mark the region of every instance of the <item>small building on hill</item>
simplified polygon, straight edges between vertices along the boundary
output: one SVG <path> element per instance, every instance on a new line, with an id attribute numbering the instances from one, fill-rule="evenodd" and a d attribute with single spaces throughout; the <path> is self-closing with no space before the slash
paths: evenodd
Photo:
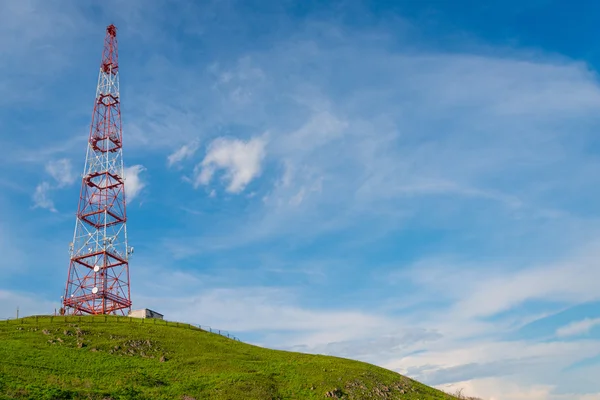
<path id="1" fill-rule="evenodd" d="M 129 317 L 140 318 L 148 318 L 163 319 L 163 315 L 159 313 L 149 309 L 141 309 L 139 310 L 134 310 L 130 311 L 128 315 Z"/>

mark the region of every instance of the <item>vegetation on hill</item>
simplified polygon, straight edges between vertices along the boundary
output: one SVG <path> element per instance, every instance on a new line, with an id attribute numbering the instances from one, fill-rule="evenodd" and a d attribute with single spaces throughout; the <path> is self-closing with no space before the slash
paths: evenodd
<path id="1" fill-rule="evenodd" d="M 0 399 L 96 399 L 100 400 L 143 399 L 332 399 L 456 399 L 451 396 L 385 369 L 364 363 L 335 357 L 303 354 L 265 349 L 229 339 L 188 325 L 152 320 L 141 320 L 122 317 L 31 317 L 18 320 L 0 321 Z"/>

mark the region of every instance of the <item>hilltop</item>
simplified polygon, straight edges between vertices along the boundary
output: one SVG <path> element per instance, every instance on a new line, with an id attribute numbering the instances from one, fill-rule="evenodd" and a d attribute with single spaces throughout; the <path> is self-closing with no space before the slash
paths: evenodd
<path id="1" fill-rule="evenodd" d="M 187 399 L 323 399 L 332 398 L 355 399 L 456 399 L 451 396 L 388 370 L 364 363 L 335 357 L 305 354 L 265 349 L 204 331 L 189 325 L 171 322 L 100 316 L 96 317 L 31 317 L 18 320 L 0 321 L 0 399 Z"/>

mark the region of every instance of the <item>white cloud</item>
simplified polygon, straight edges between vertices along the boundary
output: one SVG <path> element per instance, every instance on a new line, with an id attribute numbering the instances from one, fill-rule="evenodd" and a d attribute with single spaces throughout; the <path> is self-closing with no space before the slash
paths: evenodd
<path id="1" fill-rule="evenodd" d="M 128 202 L 134 199 L 141 191 L 146 185 L 146 184 L 139 175 L 147 169 L 141 165 L 135 165 L 124 168 L 125 190 L 126 199 Z"/>
<path id="2" fill-rule="evenodd" d="M 209 72 L 216 77 L 216 85 L 225 85 L 234 82 L 256 82 L 265 79 L 265 74 L 263 70 L 257 66 L 255 64 L 251 57 L 247 56 L 244 56 L 239 59 L 234 67 L 228 70 L 223 68 L 217 63 L 211 64 L 208 68 Z"/>
<path id="3" fill-rule="evenodd" d="M 591 393 L 587 394 L 577 393 L 569 393 L 555 394 L 554 391 L 559 385 L 555 384 L 541 385 L 532 385 L 515 383 L 508 378 L 484 378 L 464 381 L 446 385 L 440 385 L 436 388 L 453 394 L 462 389 L 463 396 L 476 396 L 484 400 L 600 400 L 600 393 Z"/>
<path id="4" fill-rule="evenodd" d="M 249 56 L 244 56 L 238 60 L 237 64 L 229 70 L 223 69 L 217 64 L 213 64 L 208 68 L 208 72 L 215 76 L 215 83 L 213 87 L 219 92 L 230 105 L 235 106 L 244 106 L 250 103 L 255 96 L 255 88 L 266 78 L 263 70 L 255 65 L 254 61 Z"/>
<path id="5" fill-rule="evenodd" d="M 227 191 L 233 193 L 238 193 L 244 190 L 247 184 L 260 175 L 262 162 L 265 156 L 265 150 L 266 140 L 263 136 L 244 141 L 239 139 L 217 138 L 209 145 L 206 156 L 201 163 L 196 166 L 194 186 L 204 185 L 208 185 L 212 179 L 214 173 L 220 169 L 224 170 L 224 179 L 228 181 Z"/>
<path id="6" fill-rule="evenodd" d="M 47 209 L 53 212 L 56 212 L 53 201 L 48 197 L 48 192 L 52 189 L 51 185 L 47 182 L 42 182 L 37 185 L 34 194 L 33 193 L 34 208 L 42 208 Z"/>
<path id="7" fill-rule="evenodd" d="M 505 310 L 509 310 L 530 300 L 562 301 L 572 303 L 585 302 L 600 298 L 600 295 L 589 281 L 589 278 L 596 276 L 600 278 L 596 262 L 587 256 L 559 263 L 530 268 L 510 274 L 503 273 L 484 282 L 473 289 L 470 295 L 456 305 L 456 312 L 474 316 L 490 316 Z M 573 278 L 573 274 L 581 274 L 582 278 L 587 275 L 588 279 Z M 564 282 L 569 282 L 568 286 Z"/>
<path id="8" fill-rule="evenodd" d="M 80 152 L 82 158 L 86 154 L 80 151 L 85 148 L 86 136 L 79 133 L 69 137 L 64 137 L 59 141 L 57 141 L 46 143 L 40 148 L 33 149 L 25 144 L 15 143 L 15 149 L 14 153 L 8 155 L 10 160 L 17 163 L 33 163 L 37 164 L 45 161 L 52 162 L 51 159 L 60 155 L 73 154 L 76 152 Z M 80 166 L 83 170 L 83 165 Z"/>
<path id="9" fill-rule="evenodd" d="M 168 317 L 173 319 L 218 327 L 237 333 L 241 338 L 241 332 L 260 332 L 271 336 L 270 345 L 291 346 L 299 341 L 304 344 L 310 346 L 335 340 L 352 339 L 358 337 L 364 337 L 374 330 L 385 329 L 389 323 L 388 319 L 374 314 L 351 310 L 312 310 L 295 305 L 293 290 L 288 288 L 258 287 L 241 287 L 239 288 L 214 288 L 203 290 L 202 294 L 188 297 L 163 298 L 154 296 L 150 297 L 139 297 L 140 301 L 150 307 L 154 304 L 163 310 Z M 194 280 L 193 276 L 186 277 L 180 274 L 180 279 Z"/>
<path id="10" fill-rule="evenodd" d="M 539 223 L 559 214 L 552 208 L 569 194 L 589 193 L 583 180 L 589 165 L 576 147 L 556 145 L 574 128 L 565 131 L 561 121 L 581 120 L 593 115 L 594 106 L 600 106 L 600 91 L 594 78 L 581 63 L 528 57 L 521 55 L 480 57 L 467 54 L 395 54 L 376 46 L 365 46 L 359 37 L 351 48 L 315 43 L 286 43 L 267 52 L 253 55 L 253 59 L 268 77 L 250 106 L 235 113 L 221 103 L 210 114 L 215 119 L 204 123 L 217 129 L 225 118 L 233 125 L 267 126 L 272 133 L 269 138 L 269 156 L 280 169 L 263 172 L 281 174 L 277 185 L 256 195 L 264 200 L 264 207 L 255 210 L 256 217 L 244 219 L 229 242 L 231 246 L 285 234 L 314 238 L 323 232 L 347 229 L 358 220 L 368 220 L 379 224 L 381 230 L 398 228 L 416 214 L 427 224 L 455 224 L 457 219 L 470 224 L 486 222 L 503 212 L 499 224 L 513 223 L 517 217 Z M 352 64 L 355 74 L 371 71 L 368 86 L 361 80 L 342 79 L 329 71 L 340 69 Z M 194 178 L 196 186 L 208 183 L 218 169 L 217 162 L 210 167 L 196 166 Z M 317 68 L 308 74 L 299 60 L 322 59 Z M 559 95 L 566 85 L 579 106 L 572 107 Z M 555 171 L 551 168 L 559 158 L 565 161 L 572 172 L 566 176 L 563 169 Z M 560 229 L 535 235 L 539 244 L 550 235 L 565 236 Z M 522 110 L 509 108 L 524 98 L 535 98 Z M 484 208 L 494 208 L 484 217 L 463 218 Z M 287 103 L 279 104 L 281 88 L 285 86 Z M 262 110 L 276 107 L 281 112 L 265 116 Z M 219 235 L 198 238 L 198 242 L 211 241 Z M 488 235 L 500 235 L 503 226 Z M 582 126 L 581 141 L 588 132 Z M 571 183 L 568 188 L 559 183 L 566 180 Z"/>
<path id="11" fill-rule="evenodd" d="M 488 399 L 585 399 L 584 394 L 561 397 L 554 392 L 560 386 L 560 392 L 577 389 L 566 382 L 556 387 L 555 381 L 566 379 L 564 370 L 577 362 L 600 354 L 600 340 L 593 339 L 573 341 L 550 340 L 552 332 L 541 333 L 547 340 L 503 340 L 504 335 L 516 332 L 521 327 L 540 318 L 551 317 L 553 313 L 528 312 L 527 308 L 519 308 L 527 301 L 563 303 L 566 307 L 600 298 L 594 285 L 590 284 L 600 278 L 595 261 L 598 250 L 596 241 L 562 260 L 553 263 L 516 270 L 509 265 L 490 264 L 484 265 L 479 264 L 477 270 L 468 264 L 457 264 L 451 260 L 423 261 L 397 276 L 408 294 L 418 293 L 423 295 L 421 301 L 427 302 L 434 296 L 445 304 L 432 310 L 421 309 L 419 301 L 409 306 L 416 311 L 405 316 L 405 324 L 417 327 L 421 326 L 439 331 L 442 337 L 426 345 L 406 349 L 419 352 L 393 352 L 377 361 L 381 365 L 434 385 L 447 384 L 455 388 L 467 387 L 466 393 Z M 558 338 L 584 333 L 600 323 L 597 319 L 588 319 L 557 329 Z M 519 309 L 518 316 L 504 316 L 500 313 Z M 579 376 L 591 376 L 594 372 L 590 373 L 578 371 Z M 579 389 L 583 393 L 592 387 L 588 385 Z M 502 391 L 502 384 L 506 384 L 506 389 Z M 557 307 L 548 307 L 558 312 Z"/>
<path id="12" fill-rule="evenodd" d="M 315 110 L 309 118 L 300 128 L 289 134 L 285 134 L 278 138 L 278 142 L 280 149 L 286 156 L 303 155 L 307 152 L 311 152 L 343 137 L 344 131 L 348 126 L 349 122 L 337 116 L 331 111 Z"/>
<path id="13" fill-rule="evenodd" d="M 200 144 L 198 140 L 195 140 L 191 142 L 182 146 L 177 150 L 173 153 L 169 155 L 167 159 L 169 167 L 182 161 L 193 156 L 199 147 Z"/>
<path id="14" fill-rule="evenodd" d="M 459 318 L 463 320 L 494 316 L 502 312 L 514 309 L 528 301 L 551 301 L 575 304 L 600 299 L 600 294 L 592 282 L 600 278 L 600 271 L 597 267 L 596 257 L 600 252 L 600 245 L 596 240 L 551 262 L 523 266 L 517 270 L 509 263 L 496 262 L 487 264 L 472 262 L 462 262 L 449 258 L 423 259 L 407 268 L 396 271 L 391 274 L 391 279 L 396 282 L 409 281 L 429 292 L 438 291 L 446 300 L 454 302 L 448 311 L 448 320 Z"/>
<path id="15" fill-rule="evenodd" d="M 33 195 L 34 208 L 42 208 L 47 209 L 53 212 L 57 212 L 53 201 L 50 197 L 50 192 L 57 189 L 63 188 L 74 183 L 76 179 L 76 175 L 74 173 L 69 159 L 61 158 L 63 159 L 52 160 L 48 161 L 45 166 L 45 171 L 55 180 L 55 185 L 45 181 L 38 184 Z"/>
<path id="16" fill-rule="evenodd" d="M 462 389 L 462 395 L 467 396 L 476 396 L 484 400 L 544 400 L 557 399 L 551 395 L 555 385 L 520 385 L 503 378 L 485 378 L 458 382 L 448 385 L 440 385 L 436 388 L 451 393 L 455 393 Z M 573 400 L 583 400 L 583 397 L 568 397 Z"/>
<path id="17" fill-rule="evenodd" d="M 431 312 L 423 311 L 418 304 L 414 306 L 415 315 L 387 316 L 377 308 L 368 311 L 345 309 L 312 309 L 298 305 L 300 299 L 297 287 L 283 288 L 250 287 L 217 289 L 213 287 L 201 288 L 201 295 L 186 295 L 184 291 L 180 296 L 158 298 L 142 297 L 142 302 L 148 305 L 159 304 L 171 318 L 227 329 L 242 339 L 254 333 L 261 335 L 251 343 L 264 346 L 312 353 L 327 354 L 356 359 L 380 365 L 433 385 L 444 385 L 442 389 L 451 390 L 463 387 L 466 393 L 488 400 L 594 399 L 593 395 L 556 395 L 554 381 L 563 373 L 563 369 L 581 359 L 600 354 L 600 340 L 586 340 L 574 342 L 517 340 L 503 341 L 497 337 L 515 328 L 512 321 L 501 320 L 483 323 L 477 322 L 477 316 L 470 313 L 450 313 L 444 308 Z M 458 276 L 465 284 L 450 303 L 459 304 L 471 296 L 471 285 L 482 285 L 490 289 L 491 281 L 503 286 L 504 282 L 495 280 L 496 274 L 474 277 L 465 280 L 465 276 Z M 190 293 L 197 291 L 205 278 L 179 272 L 173 275 L 187 284 L 173 283 L 173 287 L 186 287 Z M 417 287 L 431 298 L 431 293 L 441 293 L 437 286 Z M 455 269 L 450 267 L 447 276 L 452 276 Z M 439 281 L 438 275 L 432 274 L 432 281 Z M 443 282 L 448 287 L 454 285 L 454 281 Z M 403 288 L 410 289 L 410 282 L 406 281 Z M 528 373 L 520 375 L 520 370 Z"/>
<path id="18" fill-rule="evenodd" d="M 63 158 L 64 159 L 52 160 L 47 163 L 45 167 L 46 172 L 52 176 L 57 183 L 57 186 L 60 188 L 71 184 L 75 182 L 76 176 L 74 173 L 70 160 Z"/>
<path id="19" fill-rule="evenodd" d="M 375 362 L 414 371 L 415 377 L 462 380 L 459 374 L 502 373 L 518 367 L 526 382 L 512 385 L 517 378 L 509 377 L 487 390 L 478 380 L 469 380 L 479 392 L 516 398 L 550 398 L 552 384 L 561 378 L 560 370 L 586 352 L 597 352 L 597 342 L 577 342 L 578 347 L 555 343 L 532 347 L 532 341 L 505 342 L 497 337 L 515 326 L 508 321 L 480 320 L 516 309 L 530 300 L 575 302 L 598 298 L 592 283 L 597 281 L 596 254 L 562 263 L 549 262 L 523 266 L 529 261 L 558 248 L 570 249 L 581 233 L 573 234 L 566 217 L 551 225 L 545 217 L 542 228 L 532 222 L 532 210 L 551 209 L 553 204 L 567 209 L 565 199 L 595 196 L 596 169 L 579 149 L 585 146 L 589 122 L 600 105 L 598 82 L 585 65 L 576 62 L 518 55 L 494 55 L 490 48 L 487 57 L 447 53 L 393 53 L 386 44 L 350 34 L 337 35 L 332 44 L 325 35 L 295 38 L 253 53 L 252 62 L 216 71 L 215 90 L 205 95 L 197 86 L 206 86 L 196 67 L 185 70 L 163 63 L 176 79 L 149 82 L 157 104 L 137 126 L 140 142 L 159 147 L 173 140 L 163 132 L 173 132 L 183 144 L 198 134 L 196 115 L 206 115 L 202 131 L 213 131 L 225 121 L 236 127 L 261 127 L 277 134 L 269 137 L 269 156 L 287 167 L 269 197 L 284 205 L 274 214 L 270 201 L 253 213 L 244 225 L 227 222 L 226 237 L 211 229 L 204 237 L 191 238 L 186 231 L 172 241 L 190 252 L 212 247 L 223 250 L 289 232 L 318 240 L 319 229 L 369 220 L 370 226 L 360 230 L 364 236 L 384 236 L 386 228 L 401 229 L 406 218 L 418 215 L 411 225 L 417 232 L 422 224 L 473 242 L 485 236 L 485 248 L 468 249 L 494 258 L 493 246 L 511 254 L 509 265 L 459 265 L 447 260 L 437 269 L 423 262 L 420 280 L 397 283 L 403 305 L 409 296 L 410 282 L 418 287 L 423 304 L 432 299 L 444 303 L 432 311 L 419 302 L 402 317 L 390 318 L 358 311 L 305 309 L 295 299 L 273 305 L 282 293 L 270 294 L 265 298 L 232 289 L 172 300 L 169 312 L 174 318 L 195 319 L 227 329 L 268 330 L 272 327 L 298 331 L 292 337 L 269 334 L 260 339 L 268 344 L 304 344 L 308 350 L 324 348 L 337 352 L 360 342 L 363 358 L 389 344 L 387 355 L 376 354 Z M 195 186 L 208 185 L 219 170 L 224 170 L 229 192 L 240 192 L 263 171 L 264 145 L 249 151 L 240 139 L 216 139 L 203 162 L 196 167 Z M 422 345 L 399 336 L 401 340 L 360 340 L 382 327 L 396 333 L 401 326 L 413 326 L 416 332 L 438 331 L 442 337 Z M 365 270 L 380 272 L 386 267 L 374 261 L 372 267 L 361 271 L 362 286 L 372 283 Z M 514 214 L 499 213 L 497 209 L 525 210 L 522 224 L 514 223 Z M 142 185 L 138 170 L 125 188 L 137 193 Z M 191 153 L 183 148 L 169 156 L 174 165 Z M 531 372 L 516 360 L 522 353 L 535 368 Z M 361 236 L 348 229 L 342 240 L 361 240 Z M 173 107 L 164 108 L 164 93 L 172 94 Z M 534 252 L 534 241 L 545 243 L 541 252 Z M 515 253 L 505 248 L 515 241 L 520 245 Z M 198 103 L 207 108 L 201 114 L 194 107 Z M 393 301 L 384 294 L 379 294 L 381 302 Z M 215 96 L 214 103 L 198 96 Z M 556 369 L 539 372 L 546 365 Z M 206 309 L 213 306 L 224 315 Z M 465 224 L 479 224 L 475 230 Z"/>
<path id="20" fill-rule="evenodd" d="M 600 90 L 595 76 L 582 63 L 518 54 L 481 56 L 449 53 L 401 54 L 350 34 L 339 47 L 325 39 L 285 42 L 251 58 L 269 78 L 252 85 L 252 102 L 236 101 L 240 82 L 232 71 L 217 76 L 216 85 L 228 101 L 217 104 L 208 125 L 218 127 L 225 119 L 235 126 L 261 126 L 274 133 L 269 137 L 269 156 L 280 166 L 278 183 L 267 193 L 256 194 L 266 202 L 243 226 L 230 221 L 225 235 L 171 238 L 188 255 L 198 251 L 222 251 L 277 236 L 306 234 L 313 242 L 325 228 L 346 228 L 360 218 L 370 221 L 367 235 L 385 235 L 385 229 L 401 230 L 406 220 L 417 232 L 422 227 L 449 230 L 462 239 L 480 241 L 486 248 L 466 249 L 493 258 L 498 247 L 511 256 L 505 265 L 424 260 L 397 282 L 399 304 L 415 301 L 414 306 L 399 310 L 399 318 L 383 317 L 386 334 L 336 325 L 337 317 L 332 315 L 332 329 L 300 331 L 291 336 L 267 333 L 260 338 L 266 344 L 299 345 L 303 350 L 346 354 L 411 373 L 417 379 L 473 383 L 474 395 L 508 399 L 550 399 L 563 368 L 600 350 L 598 341 L 536 343 L 536 339 L 508 342 L 501 337 L 535 318 L 522 307 L 530 301 L 572 304 L 597 299 L 597 251 L 560 260 L 547 256 L 549 249 L 569 251 L 594 229 L 570 216 L 561 199 L 586 194 L 596 168 L 568 138 L 575 134 L 582 144 L 593 132 L 586 126 L 600 104 Z M 268 312 L 270 305 L 249 298 L 229 301 L 224 320 L 205 314 L 195 314 L 233 331 L 237 328 L 269 329 L 268 319 L 278 328 L 288 324 L 275 315 L 289 311 L 294 317 L 313 318 L 315 310 L 304 310 L 291 301 L 274 312 Z M 200 164 L 196 170 L 196 185 L 208 184 L 229 157 L 222 154 L 210 169 Z M 418 332 L 438 332 L 441 336 L 426 343 L 412 342 L 399 331 L 406 325 Z M 244 315 L 254 312 L 261 316 L 261 322 L 246 322 Z M 502 317 L 502 313 L 519 310 L 526 315 Z M 493 379 L 501 383 L 487 387 L 480 381 Z M 524 378 L 506 375 L 513 371 L 521 372 Z M 389 304 L 394 300 L 382 294 L 381 301 Z M 505 248 L 518 242 L 514 253 Z M 265 115 L 264 110 L 278 109 L 277 113 Z M 373 282 L 366 275 L 364 286 Z M 437 307 L 427 307 L 434 298 Z M 543 260 L 533 266 L 530 259 Z M 279 96 L 283 86 L 287 97 Z M 194 304 L 196 296 L 185 299 Z"/>
<path id="21" fill-rule="evenodd" d="M 592 318 L 587 318 L 580 321 L 573 322 L 565 326 L 561 327 L 555 332 L 558 337 L 563 337 L 574 336 L 588 333 L 593 327 L 600 325 L 600 318 L 590 319 Z"/>
<path id="22" fill-rule="evenodd" d="M 549 173 L 553 160 L 565 159 L 573 170 L 583 170 L 586 162 L 575 147 L 556 146 L 570 130 L 561 129 L 561 121 L 586 118 L 600 102 L 600 91 L 593 75 L 580 63 L 517 55 L 484 57 L 466 54 L 395 54 L 376 46 L 365 46 L 359 37 L 352 49 L 319 43 L 287 43 L 265 53 L 254 54 L 252 59 L 269 79 L 263 82 L 251 105 L 235 114 L 222 105 L 213 112 L 216 127 L 226 117 L 232 124 L 266 126 L 272 134 L 269 139 L 269 155 L 281 169 L 264 172 L 282 174 L 279 185 L 257 195 L 265 200 L 259 216 L 240 229 L 254 240 L 284 234 L 293 226 L 295 236 L 307 235 L 313 237 L 323 231 L 346 229 L 360 217 L 381 221 L 381 226 L 402 226 L 405 220 L 419 213 L 432 224 L 440 216 L 448 220 L 462 213 L 490 208 L 511 213 L 501 221 L 510 224 L 518 214 L 523 219 L 547 219 L 557 214 L 552 206 L 577 187 L 586 187 L 578 180 L 585 174 L 571 174 L 571 188 L 566 190 L 558 182 L 568 178 L 560 171 Z M 351 78 L 343 79 L 330 73 L 346 65 L 352 65 L 354 74 L 370 71 L 368 85 Z M 200 186 L 211 180 L 218 167 L 196 168 L 195 183 Z M 323 69 L 304 71 L 301 59 L 320 59 Z M 566 87 L 577 108 L 559 95 Z M 286 87 L 287 103 L 279 104 L 281 87 Z M 261 110 L 275 108 L 282 112 L 266 117 Z M 462 208 L 475 201 L 480 205 L 469 210 Z M 237 237 L 231 240 L 233 246 L 245 242 Z M 485 219 L 473 218 L 466 221 L 479 223 Z M 279 206 L 278 213 L 272 213 L 273 205 Z M 509 176 L 519 177 L 509 183 Z"/>
<path id="23" fill-rule="evenodd" d="M 600 340 L 591 340 L 575 342 L 562 342 L 558 341 L 543 343 L 534 343 L 526 341 L 498 341 L 479 339 L 460 344 L 460 340 L 450 340 L 446 338 L 432 343 L 426 351 L 412 355 L 408 355 L 385 364 L 387 368 L 396 370 L 435 384 L 442 384 L 465 380 L 471 378 L 512 375 L 512 371 L 526 368 L 532 373 L 543 371 L 547 372 L 558 373 L 565 367 L 578 360 L 600 352 Z M 444 330 L 442 334 L 448 331 Z"/>

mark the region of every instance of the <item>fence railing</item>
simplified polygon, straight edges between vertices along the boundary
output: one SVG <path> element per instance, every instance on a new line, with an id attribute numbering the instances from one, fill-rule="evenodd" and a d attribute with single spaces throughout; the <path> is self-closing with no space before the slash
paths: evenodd
<path id="1" fill-rule="evenodd" d="M 223 330 L 212 328 L 209 326 L 202 325 L 198 325 L 196 326 L 202 330 L 207 331 L 211 333 L 216 333 L 222 336 L 224 336 L 237 341 L 241 341 L 239 339 L 228 332 Z"/>
<path id="2" fill-rule="evenodd" d="M 74 316 L 70 315 L 54 316 L 40 315 L 42 316 L 31 316 L 19 318 L 4 318 L 0 319 L 0 324 L 37 324 L 46 322 L 55 323 L 103 323 L 108 322 L 146 324 L 171 326 L 176 327 L 192 329 L 197 329 L 226 337 L 232 340 L 239 341 L 241 340 L 227 331 L 214 328 L 210 326 L 193 324 L 191 323 L 177 322 L 153 318 L 140 318 L 125 316 L 104 315 L 92 316 Z"/>

